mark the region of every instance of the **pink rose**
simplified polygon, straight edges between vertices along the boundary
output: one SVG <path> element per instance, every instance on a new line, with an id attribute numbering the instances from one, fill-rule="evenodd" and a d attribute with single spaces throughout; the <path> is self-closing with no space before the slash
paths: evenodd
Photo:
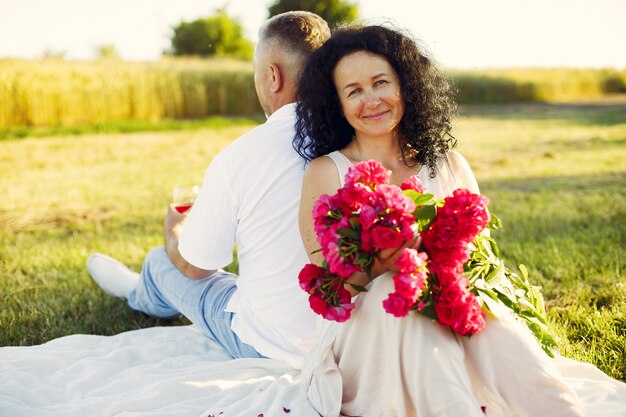
<path id="1" fill-rule="evenodd" d="M 324 218 L 330 215 L 331 209 L 331 197 L 327 194 L 322 194 L 314 203 L 312 211 L 312 215 L 315 220 Z"/>
<path id="2" fill-rule="evenodd" d="M 363 230 L 369 230 L 379 221 L 379 217 L 376 209 L 370 205 L 365 205 L 367 206 L 363 206 L 359 214 L 359 218 L 361 226 L 362 226 Z"/>
<path id="3" fill-rule="evenodd" d="M 380 162 L 375 160 L 371 160 L 367 161 L 364 161 L 351 166 L 346 174 L 344 183 L 346 188 L 355 183 L 362 183 L 374 190 L 378 184 L 384 184 L 389 182 L 389 177 L 388 172 Z"/>
<path id="4" fill-rule="evenodd" d="M 311 308 L 315 313 L 320 315 L 325 316 L 328 308 L 328 304 L 321 298 L 321 294 L 311 294 L 309 297 L 309 303 Z"/>
<path id="5" fill-rule="evenodd" d="M 328 264 L 331 272 L 346 278 L 354 273 L 362 270 L 360 266 L 355 263 L 357 253 L 361 243 L 357 240 L 341 235 L 341 229 L 347 229 L 354 230 L 348 217 L 344 216 L 337 223 L 330 225 L 322 235 L 318 235 L 318 241 L 320 244 L 324 258 Z"/>
<path id="6" fill-rule="evenodd" d="M 323 194 L 314 204 L 312 211 L 312 214 L 314 222 L 314 229 L 319 243 L 321 237 L 327 230 L 331 226 L 337 223 L 342 214 L 346 209 L 341 207 L 336 196 L 328 196 L 327 194 Z"/>
<path id="7" fill-rule="evenodd" d="M 304 291 L 309 292 L 319 287 L 322 283 L 320 278 L 324 276 L 325 270 L 317 265 L 311 264 L 307 264 L 301 270 L 298 277 L 300 286 Z"/>
<path id="8" fill-rule="evenodd" d="M 456 298 L 445 299 L 436 302 L 435 309 L 440 323 L 448 326 L 456 333 L 463 336 L 474 334 L 482 330 L 486 324 L 484 318 L 485 316 L 472 293 L 468 292 Z"/>
<path id="9" fill-rule="evenodd" d="M 435 246 L 437 247 L 427 246 L 426 242 L 424 245 L 428 253 L 429 259 L 431 259 L 432 263 L 442 267 L 444 266 L 450 268 L 462 268 L 462 264 L 469 259 L 469 251 L 468 244 L 464 242 L 454 241 L 445 246 Z"/>
<path id="10" fill-rule="evenodd" d="M 442 262 L 436 263 L 432 262 L 429 264 L 431 273 L 434 275 L 437 283 L 436 288 L 444 288 L 449 285 L 459 285 L 458 282 L 466 283 L 467 279 L 463 275 L 463 264 L 458 263 L 450 264 L 446 264 Z"/>
<path id="11" fill-rule="evenodd" d="M 385 184 L 380 184 L 376 190 L 377 194 L 381 195 L 383 199 L 385 207 L 388 211 L 411 214 L 416 209 L 415 204 L 412 199 L 403 194 L 401 189 L 395 185 Z"/>
<path id="12" fill-rule="evenodd" d="M 354 304 L 347 304 L 349 305 L 344 305 L 337 307 L 329 307 L 323 316 L 325 319 L 340 322 L 344 322 L 348 320 L 351 316 L 351 312 L 355 306 Z"/>
<path id="13" fill-rule="evenodd" d="M 338 305 L 329 305 L 323 316 L 325 319 L 340 322 L 346 322 L 351 316 L 351 311 L 355 308 L 355 304 L 351 302 L 351 295 L 349 291 L 347 291 L 343 285 L 343 281 L 337 280 L 333 282 L 333 288 L 337 297 Z"/>
<path id="14" fill-rule="evenodd" d="M 348 187 L 340 188 L 337 192 L 337 196 L 341 201 L 343 206 L 349 209 L 350 212 L 358 212 L 365 205 L 372 205 L 376 197 L 374 192 L 367 186 L 361 183 L 356 183 Z"/>
<path id="15" fill-rule="evenodd" d="M 373 246 L 379 249 L 383 249 L 394 248 L 400 246 L 403 242 L 402 233 L 394 228 L 382 225 L 378 225 L 373 227 L 371 231 L 371 237 Z"/>
<path id="16" fill-rule="evenodd" d="M 418 253 L 417 249 L 407 248 L 402 250 L 400 257 L 393 263 L 398 269 L 402 273 L 409 273 L 414 272 L 421 268 L 425 267 L 425 263 L 427 256 L 424 252 Z"/>
<path id="17" fill-rule="evenodd" d="M 477 333 L 485 327 L 484 314 L 474 294 L 467 290 L 467 279 L 455 282 L 451 282 L 441 288 L 439 294 L 435 296 L 435 311 L 437 314 L 439 322 L 452 328 L 452 330 L 461 335 L 469 335 Z"/>
<path id="18" fill-rule="evenodd" d="M 345 214 L 351 212 L 350 207 L 346 205 L 342 199 L 337 194 L 330 196 L 326 194 L 322 194 L 314 203 L 312 211 L 314 222 L 332 223 Z"/>
<path id="19" fill-rule="evenodd" d="M 400 295 L 396 293 L 389 293 L 388 298 L 383 301 L 383 307 L 387 313 L 391 314 L 396 317 L 404 317 L 408 314 L 413 303 Z"/>
<path id="20" fill-rule="evenodd" d="M 433 248 L 439 248 L 440 250 L 446 247 L 451 242 L 458 242 L 460 239 L 458 225 L 454 218 L 445 217 L 438 214 L 431 226 L 431 228 L 426 232 L 427 238 Z"/>
<path id="21" fill-rule="evenodd" d="M 412 176 L 402 182 L 401 187 L 402 190 L 413 190 L 419 193 L 424 193 L 425 189 L 418 176 Z"/>
<path id="22" fill-rule="evenodd" d="M 400 273 L 393 276 L 395 293 L 413 303 L 415 302 L 417 298 L 420 291 L 416 277 L 410 274 L 404 274 Z"/>
<path id="23" fill-rule="evenodd" d="M 453 195 L 446 198 L 445 203 L 438 214 L 444 217 L 455 219 L 457 226 L 460 230 L 460 234 L 465 235 L 464 240 L 471 241 L 476 234 L 483 230 L 490 220 L 490 216 L 487 207 L 489 202 L 488 198 L 482 195 L 472 193 L 464 188 L 453 191 Z"/>
<path id="24" fill-rule="evenodd" d="M 337 232 L 338 226 L 337 222 L 327 227 L 325 231 L 317 236 L 317 240 L 320 245 L 325 258 L 327 258 L 327 254 L 330 253 L 338 252 L 338 244 L 340 236 Z"/>
<path id="25" fill-rule="evenodd" d="M 412 220 L 408 222 L 403 220 L 403 221 L 399 223 L 399 227 L 400 231 L 403 241 L 409 241 L 415 236 L 415 232 L 412 226 L 414 225 L 414 224 L 413 220 Z"/>
<path id="26" fill-rule="evenodd" d="M 329 245 L 329 251 L 324 256 L 329 266 L 330 272 L 334 273 L 346 279 L 356 272 L 361 272 L 361 267 L 353 262 L 356 260 L 354 255 L 352 255 L 345 257 L 341 254 L 339 247 L 336 245 Z"/>

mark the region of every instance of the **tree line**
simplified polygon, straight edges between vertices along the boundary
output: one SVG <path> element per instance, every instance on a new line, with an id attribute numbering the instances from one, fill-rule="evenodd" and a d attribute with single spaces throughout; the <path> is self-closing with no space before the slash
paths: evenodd
<path id="1" fill-rule="evenodd" d="M 188 22 L 182 22 L 173 28 L 173 34 L 171 40 L 171 50 L 165 52 L 176 56 L 188 55 L 195 55 L 204 57 L 215 56 L 227 56 L 251 60 L 253 53 L 253 45 L 251 41 L 245 38 L 243 28 L 237 19 L 229 16 L 224 7 L 216 11 L 213 15 Z M 358 6 L 343 0 L 277 0 L 267 8 L 269 13 L 268 18 L 284 12 L 299 10 L 314 12 L 324 18 L 332 28 L 341 23 L 354 21 L 358 15 Z"/>

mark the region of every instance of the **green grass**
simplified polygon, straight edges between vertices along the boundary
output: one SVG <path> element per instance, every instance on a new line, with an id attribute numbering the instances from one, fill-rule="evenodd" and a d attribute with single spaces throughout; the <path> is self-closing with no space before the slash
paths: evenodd
<path id="1" fill-rule="evenodd" d="M 107 297 L 92 283 L 84 267 L 86 257 L 93 251 L 101 251 L 122 259 L 135 269 L 139 270 L 146 251 L 162 242 L 161 228 L 166 205 L 170 200 L 174 185 L 180 183 L 201 183 L 205 169 L 214 154 L 231 140 L 252 128 L 255 124 L 242 122 L 238 125 L 225 128 L 171 132 L 14 139 L 0 142 L 0 192 L 4 197 L 0 206 L 0 345 L 27 345 L 41 343 L 56 337 L 74 333 L 112 334 L 129 329 L 165 324 L 130 311 L 120 300 Z"/>
<path id="2" fill-rule="evenodd" d="M 198 119 L 176 120 L 169 119 L 156 121 L 128 120 L 123 120 L 74 126 L 58 126 L 44 127 L 18 126 L 0 129 L 0 140 L 17 138 L 34 137 L 39 137 L 98 134 L 149 132 L 155 132 L 206 129 L 220 129 L 247 123 L 261 123 L 264 119 L 260 114 L 259 117 L 234 117 L 214 116 Z"/>
<path id="3" fill-rule="evenodd" d="M 505 257 L 513 267 L 523 262 L 529 269 L 532 281 L 543 287 L 552 328 L 560 339 L 560 350 L 565 356 L 593 363 L 614 377 L 626 380 L 626 277 L 624 273 L 626 238 L 626 164 L 626 105 L 530 105 L 480 106 L 463 108 L 455 129 L 461 151 L 471 163 L 481 186 L 481 191 L 491 198 L 491 210 L 503 220 L 504 228 L 494 234 Z"/>
<path id="4" fill-rule="evenodd" d="M 31 345 L 72 333 L 113 334 L 124 330 L 167 324 L 130 311 L 122 301 L 104 295 L 90 279 L 84 267 L 85 258 L 93 251 L 106 252 L 139 270 L 146 251 L 162 242 L 161 225 L 172 187 L 177 183 L 202 182 L 204 170 L 214 154 L 231 140 L 252 127 L 252 122 L 241 121 L 239 125 L 181 131 L 10 139 L 0 140 L 0 193 L 6 197 L 0 202 L 0 345 Z M 562 355 L 592 363 L 612 376 L 626 381 L 626 279 L 623 262 L 626 239 L 626 165 L 626 104 L 606 105 L 511 105 L 463 107 L 454 128 L 460 150 L 473 167 L 483 191 L 491 200 L 491 210 L 501 218 L 505 227 L 494 234 L 510 267 L 525 263 L 534 282 L 543 286 L 551 325 L 559 340 Z"/>

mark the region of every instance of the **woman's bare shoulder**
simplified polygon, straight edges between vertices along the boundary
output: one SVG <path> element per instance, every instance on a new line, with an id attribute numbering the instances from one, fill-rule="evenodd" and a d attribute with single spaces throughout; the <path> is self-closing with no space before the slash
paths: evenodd
<path id="1" fill-rule="evenodd" d="M 307 170 L 311 170 L 315 172 L 321 172 L 329 170 L 335 169 L 335 164 L 333 160 L 327 155 L 323 155 L 312 160 L 307 166 Z"/>
<path id="2" fill-rule="evenodd" d="M 322 156 L 315 159 L 308 164 L 304 176 L 303 185 L 306 187 L 312 187 L 319 192 L 334 192 L 340 187 L 340 180 L 338 171 L 334 161 L 329 156 Z"/>
<path id="3" fill-rule="evenodd" d="M 307 166 L 305 175 L 317 177 L 317 176 L 321 176 L 322 178 L 326 179 L 332 175 L 337 175 L 337 168 L 334 161 L 328 156 L 324 155 L 313 160 Z"/>

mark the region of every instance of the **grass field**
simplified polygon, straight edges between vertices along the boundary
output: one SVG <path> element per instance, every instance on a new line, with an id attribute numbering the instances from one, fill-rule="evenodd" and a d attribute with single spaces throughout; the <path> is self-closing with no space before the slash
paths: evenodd
<path id="1" fill-rule="evenodd" d="M 253 122 L 239 121 L 230 125 L 184 131 L 13 139 L 0 140 L 0 191 L 5 197 L 0 203 L 0 345 L 32 345 L 72 333 L 112 334 L 131 329 L 167 324 L 130 311 L 122 301 L 106 296 L 92 282 L 83 266 L 86 258 L 93 250 L 107 253 L 138 269 L 147 250 L 162 243 L 161 225 L 172 187 L 177 183 L 202 182 L 204 170 L 214 154 L 235 137 L 253 127 Z M 559 340 L 562 355 L 590 362 L 615 377 L 626 381 L 626 278 L 624 267 L 626 240 L 626 104 L 620 103 L 585 105 L 517 105 L 463 107 L 453 129 L 461 150 L 474 169 L 484 194 L 491 198 L 491 210 L 501 218 L 505 227 L 494 235 L 511 267 L 523 262 L 529 269 L 533 281 L 544 288 L 551 326 Z"/>

